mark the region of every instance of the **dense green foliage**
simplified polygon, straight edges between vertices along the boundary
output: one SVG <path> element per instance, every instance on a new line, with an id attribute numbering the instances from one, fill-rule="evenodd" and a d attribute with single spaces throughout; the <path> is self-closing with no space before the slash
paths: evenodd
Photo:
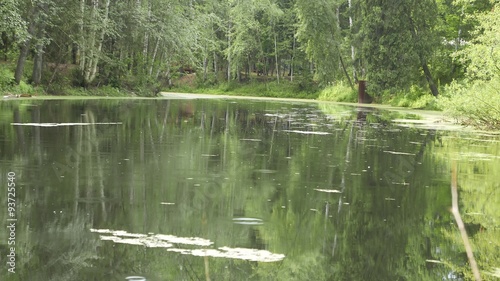
<path id="1" fill-rule="evenodd" d="M 461 83 L 455 82 L 447 87 L 447 94 L 441 98 L 440 102 L 443 108 L 461 123 L 487 129 L 500 129 L 500 4 L 497 4 L 491 11 L 482 15 L 477 18 L 480 23 L 479 27 L 474 31 L 477 35 L 470 45 L 457 53 L 458 58 L 468 66 L 465 78 Z"/>
<path id="2" fill-rule="evenodd" d="M 184 88 L 183 77 L 187 74 L 196 75 L 194 90 L 212 89 L 234 89 L 233 93 L 247 92 L 248 85 L 267 84 L 265 93 L 258 87 L 254 90 L 258 95 L 316 97 L 318 92 L 316 86 L 329 89 L 334 85 L 345 85 L 355 90 L 358 79 L 368 80 L 368 93 L 378 102 L 421 108 L 436 108 L 435 99 L 427 96 L 450 95 L 449 83 L 465 83 L 465 89 L 474 88 L 478 81 L 485 84 L 498 75 L 498 4 L 490 0 L 425 0 L 419 1 L 313 0 L 216 0 L 190 1 L 168 0 L 82 0 L 70 2 L 58 0 L 7 1 L 0 5 L 1 58 L 15 75 L 0 85 L 3 91 L 17 91 L 15 86 L 23 82 L 41 87 L 50 94 L 75 94 L 74 87 L 87 92 L 102 94 L 124 91 L 143 96 L 154 96 L 158 91 L 174 87 Z M 291 92 L 269 90 L 267 83 L 273 80 Z M 117 90 L 91 91 L 104 86 Z M 335 101 L 346 98 L 329 96 Z M 442 106 L 449 107 L 450 103 L 442 102 Z M 475 90 L 465 90 L 466 96 Z"/>

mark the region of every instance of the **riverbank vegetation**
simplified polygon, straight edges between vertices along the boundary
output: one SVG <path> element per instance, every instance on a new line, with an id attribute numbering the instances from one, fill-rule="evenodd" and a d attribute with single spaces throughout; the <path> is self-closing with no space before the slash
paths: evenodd
<path id="1" fill-rule="evenodd" d="M 138 0 L 132 1 L 86 0 L 75 1 L 45 0 L 24 1 L 5 0 L 0 6 L 0 91 L 14 93 L 18 92 L 45 93 L 55 95 L 127 95 L 154 96 L 160 91 L 183 91 L 282 97 L 320 98 L 324 100 L 355 101 L 358 80 L 367 80 L 367 92 L 375 102 L 416 108 L 443 109 L 465 124 L 491 128 L 498 127 L 498 115 L 485 113 L 480 119 L 474 117 L 477 111 L 498 112 L 500 105 L 489 101 L 498 99 L 500 53 L 498 49 L 500 38 L 498 24 L 500 4 L 490 0 L 448 0 L 398 1 L 398 5 L 357 0 L 308 1 L 304 0 L 255 0 L 243 1 L 221 0 L 189 1 L 165 0 Z M 481 100 L 488 101 L 485 108 L 474 108 Z"/>

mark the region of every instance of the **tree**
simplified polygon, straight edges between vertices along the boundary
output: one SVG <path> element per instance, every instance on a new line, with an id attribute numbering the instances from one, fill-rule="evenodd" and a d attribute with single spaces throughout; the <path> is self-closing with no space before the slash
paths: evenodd
<path id="1" fill-rule="evenodd" d="M 347 67 L 344 61 L 341 46 L 343 39 L 340 31 L 339 16 L 337 12 L 340 4 L 336 1 L 313 1 L 297 0 L 296 4 L 299 23 L 298 38 L 305 46 L 305 51 L 317 67 L 316 73 L 322 82 L 326 83 L 335 81 L 338 77 L 339 63 L 343 72 L 352 89 L 353 87 L 350 76 L 347 71 Z"/>
<path id="2" fill-rule="evenodd" d="M 2 41 L 1 44 L 5 57 L 9 48 L 11 48 L 14 42 L 21 42 L 27 39 L 28 34 L 26 32 L 26 22 L 23 20 L 19 10 L 19 2 L 12 0 L 4 0 L 0 6 L 0 33 L 2 37 Z"/>
<path id="3" fill-rule="evenodd" d="M 428 66 L 428 61 L 435 47 L 440 43 L 437 34 L 434 30 L 437 16 L 436 11 L 436 4 L 434 0 L 416 1 L 379 1 L 359 3 L 361 7 L 360 28 L 358 36 L 361 47 L 361 58 L 366 69 L 372 92 L 379 93 L 384 90 L 395 91 L 408 89 L 414 82 L 419 83 L 425 77 L 433 95 L 438 96 L 438 90 Z M 424 77 L 420 75 L 423 70 Z"/>
<path id="4" fill-rule="evenodd" d="M 472 41 L 464 50 L 458 52 L 458 55 L 462 55 L 464 60 L 467 64 L 466 74 L 468 79 L 473 80 L 480 80 L 487 81 L 493 79 L 498 79 L 500 76 L 500 4 L 497 3 L 491 10 L 478 16 L 479 24 L 475 33 L 476 37 Z"/>
<path id="5" fill-rule="evenodd" d="M 92 0 L 89 6 L 85 0 L 80 0 L 79 33 L 80 38 L 78 42 L 80 57 L 80 69 L 82 73 L 84 85 L 89 85 L 96 78 L 97 72 L 97 68 L 99 61 L 102 56 L 102 49 L 105 36 L 110 33 L 111 25 L 109 16 L 110 4 L 110 0 L 104 0 L 105 2 L 98 0 Z"/>

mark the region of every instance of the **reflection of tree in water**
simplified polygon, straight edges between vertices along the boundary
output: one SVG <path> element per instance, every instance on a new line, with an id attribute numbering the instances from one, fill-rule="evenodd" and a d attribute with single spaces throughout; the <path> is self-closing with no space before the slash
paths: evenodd
<path id="1" fill-rule="evenodd" d="M 110 224 L 125 226 L 131 231 L 142 233 L 149 232 L 209 238 L 218 245 L 262 248 L 287 255 L 283 261 L 271 264 L 254 263 L 221 259 L 193 257 L 140 247 L 103 245 L 98 255 L 109 263 L 94 262 L 94 272 L 86 275 L 104 278 L 129 273 L 154 273 L 173 280 L 203 279 L 205 269 L 213 280 L 413 280 L 440 279 L 450 271 L 447 264 L 428 263 L 427 259 L 437 260 L 445 255 L 437 252 L 456 253 L 457 261 L 463 260 L 458 251 L 446 246 L 451 239 L 440 232 L 449 225 L 449 185 L 440 175 L 446 174 L 447 166 L 433 156 L 435 132 L 391 126 L 390 121 L 395 117 L 383 111 L 371 110 L 362 114 L 360 120 L 344 107 L 335 108 L 327 115 L 308 105 L 275 105 L 248 102 L 235 104 L 217 101 L 158 101 L 151 103 L 141 101 L 114 103 L 109 105 L 88 103 L 84 106 L 75 101 L 71 111 L 64 107 L 60 113 L 73 121 L 121 121 L 122 125 L 114 127 L 81 127 L 40 130 L 41 139 L 54 145 L 44 146 L 42 142 L 38 153 L 45 163 L 56 160 L 66 165 L 63 148 L 70 146 L 72 151 L 71 164 L 75 171 L 65 173 L 62 179 L 50 177 L 31 194 L 43 207 L 30 215 L 38 222 L 30 226 L 38 232 L 46 231 L 44 221 L 51 221 L 52 209 L 72 209 L 75 215 L 90 212 L 95 227 L 110 228 Z M 66 273 L 70 274 L 71 262 L 81 260 L 85 264 L 92 260 L 93 248 L 79 257 L 67 249 L 74 246 L 84 251 L 79 235 L 74 243 L 67 234 L 59 234 L 58 239 L 67 241 L 58 255 L 66 254 Z M 35 247 L 30 263 L 34 269 L 34 260 L 47 256 L 56 261 L 60 258 L 51 254 L 48 246 Z M 263 224 L 258 226 L 234 225 L 233 217 L 254 217 L 263 219 Z M 52 223 L 50 233 L 67 233 L 84 227 L 66 226 L 59 220 Z M 314 188 L 344 190 L 341 194 L 316 192 Z M 55 105 L 50 105 L 51 115 L 45 121 L 63 118 L 54 115 Z M 55 247 L 48 234 L 44 234 L 46 244 Z M 41 170 L 53 174 L 51 167 L 39 166 Z M 159 205 L 160 201 L 175 202 L 172 206 Z M 27 149 L 33 140 L 25 138 Z M 476 237 L 490 232 L 478 231 Z M 51 270 L 55 272 L 56 268 L 52 260 Z M 327 135 L 311 134 L 325 131 Z M 82 273 L 87 269 L 74 267 Z M 66 190 L 55 186 L 70 186 Z M 55 204 L 51 210 L 46 207 Z"/>
<path id="2" fill-rule="evenodd" d="M 29 257 L 23 264 L 18 264 L 19 270 L 20 280 L 66 280 L 64 281 L 78 280 L 87 273 L 98 259 L 98 249 L 102 243 L 96 237 L 91 235 L 88 231 L 91 224 L 82 216 L 68 218 L 56 219 L 50 222 L 45 223 L 43 229 L 32 229 L 27 241 L 20 242 L 25 243 L 27 248 L 25 253 L 29 253 L 29 256 L 22 255 L 21 259 Z"/>
<path id="3" fill-rule="evenodd" d="M 431 231 L 427 229 L 427 212 L 438 206 L 428 206 L 428 199 L 444 191 L 431 182 L 433 175 L 441 171 L 434 166 L 426 145 L 432 142 L 434 133 L 417 130 L 405 130 L 386 125 L 380 129 L 381 122 L 376 118 L 373 126 L 368 123 L 356 123 L 354 133 L 356 137 L 354 142 L 349 141 L 349 130 L 343 130 L 344 134 L 334 135 L 336 140 L 320 146 L 318 150 L 331 153 L 336 160 L 330 169 L 328 182 L 344 191 L 341 196 L 336 198 L 329 194 L 328 203 L 316 209 L 325 217 L 325 226 L 305 227 L 311 231 L 312 240 L 317 240 L 316 246 L 293 256 L 283 262 L 314 252 L 322 253 L 324 261 L 323 266 L 327 279 L 346 280 L 403 280 L 445 276 L 447 271 L 433 272 L 428 271 L 425 260 L 432 258 L 430 240 Z M 298 158 L 297 162 L 301 166 L 297 170 L 305 174 L 311 166 L 320 171 L 325 169 L 314 165 L 314 159 Z M 407 154 L 394 156 L 383 152 L 389 148 L 397 152 L 401 151 Z M 389 183 L 384 175 L 390 168 L 394 171 Z M 289 186 L 287 193 L 299 192 L 293 186 Z M 334 151 L 328 146 L 331 142 L 336 144 Z M 273 223 L 279 224 L 287 218 L 282 218 Z M 374 120 L 368 115 L 361 120 Z M 428 190 L 423 190 L 423 186 L 434 186 Z M 298 244 L 294 251 L 301 251 Z M 297 229 L 291 229 L 290 233 L 296 233 Z M 418 140 L 419 144 L 410 144 Z M 322 234 L 318 229 L 325 229 Z M 342 202 L 351 203 L 344 206 Z M 291 270 L 285 266 L 284 271 Z"/>

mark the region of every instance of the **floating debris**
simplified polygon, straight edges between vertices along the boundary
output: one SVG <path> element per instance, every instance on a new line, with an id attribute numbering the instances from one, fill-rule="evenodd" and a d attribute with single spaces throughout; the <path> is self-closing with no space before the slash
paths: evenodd
<path id="1" fill-rule="evenodd" d="M 394 201 L 397 199 L 393 198 L 387 197 L 384 199 L 387 201 Z"/>
<path id="2" fill-rule="evenodd" d="M 240 141 L 247 141 L 256 142 L 260 142 L 263 140 L 259 139 L 240 139 Z"/>
<path id="3" fill-rule="evenodd" d="M 175 203 L 169 202 L 160 202 L 160 204 L 165 205 L 175 205 Z"/>
<path id="4" fill-rule="evenodd" d="M 329 135 L 332 133 L 317 131 L 308 131 L 292 130 L 281 130 L 284 132 L 289 132 L 294 133 L 305 134 L 322 135 Z"/>
<path id="5" fill-rule="evenodd" d="M 204 246 L 209 246 L 214 243 L 209 240 L 205 239 L 196 237 L 181 237 L 170 235 L 165 235 L 161 234 L 151 235 L 131 233 L 124 231 L 120 230 L 98 229 L 90 229 L 91 232 L 102 234 L 110 234 L 108 235 L 100 235 L 101 240 L 110 240 L 116 243 L 128 244 L 137 245 L 143 245 L 147 247 L 173 247 L 172 243 L 179 244 L 191 245 Z"/>
<path id="6" fill-rule="evenodd" d="M 9 94 L 2 97 L 5 99 L 12 98 L 32 97 L 32 95 L 30 94 Z"/>
<path id="7" fill-rule="evenodd" d="M 262 169 L 257 169 L 259 170 L 255 170 L 255 172 L 259 172 L 265 174 L 269 174 L 278 172 L 276 170 Z"/>
<path id="8" fill-rule="evenodd" d="M 129 276 L 125 278 L 126 280 L 131 281 L 146 281 L 146 278 L 141 276 Z"/>
<path id="9" fill-rule="evenodd" d="M 233 218 L 233 221 L 262 221 L 262 219 L 256 218 L 243 217 L 239 218 Z"/>
<path id="10" fill-rule="evenodd" d="M 225 258 L 245 260 L 261 262 L 275 262 L 283 260 L 285 257 L 285 255 L 272 253 L 266 250 L 261 250 L 245 248 L 239 248 L 221 247 L 217 249 L 179 249 L 175 248 L 171 249 L 168 249 L 168 251 L 178 252 L 178 253 L 190 255 L 203 257 L 207 256 L 208 257 Z"/>
<path id="11" fill-rule="evenodd" d="M 246 225 L 261 225 L 263 224 L 263 220 L 262 219 L 254 218 L 233 218 L 233 223 L 237 224 Z"/>
<path id="12" fill-rule="evenodd" d="M 331 189 L 313 189 L 320 192 L 331 193 L 343 193 L 339 190 Z"/>
<path id="13" fill-rule="evenodd" d="M 129 233 L 125 231 L 121 230 L 117 230 L 101 229 L 90 229 L 91 232 L 99 233 L 104 234 L 111 234 L 115 236 L 132 237 L 138 238 L 147 237 L 147 235 L 143 234 L 139 234 Z"/>
<path id="14" fill-rule="evenodd" d="M 392 151 L 384 151 L 382 152 L 398 155 L 407 155 L 414 156 L 417 154 L 411 153 L 402 152 Z"/>
<path id="15" fill-rule="evenodd" d="M 392 184 L 399 185 L 409 186 L 411 184 L 407 182 L 392 182 Z"/>
<path id="16" fill-rule="evenodd" d="M 101 240 L 124 244 L 137 245 L 154 248 L 168 248 L 167 251 L 203 257 L 207 256 L 214 257 L 236 259 L 263 262 L 276 262 L 284 259 L 286 255 L 272 253 L 268 251 L 248 248 L 240 248 L 220 247 L 217 249 L 192 249 L 172 248 L 174 244 L 178 244 L 202 246 L 211 246 L 213 242 L 206 239 L 195 237 L 181 237 L 170 235 L 158 234 L 154 235 L 150 235 L 130 233 L 120 230 L 98 229 L 90 229 L 91 232 L 109 235 L 100 235 Z M 234 219 L 244 221 L 248 220 L 253 221 L 262 221 L 256 218 L 236 218 Z"/>

